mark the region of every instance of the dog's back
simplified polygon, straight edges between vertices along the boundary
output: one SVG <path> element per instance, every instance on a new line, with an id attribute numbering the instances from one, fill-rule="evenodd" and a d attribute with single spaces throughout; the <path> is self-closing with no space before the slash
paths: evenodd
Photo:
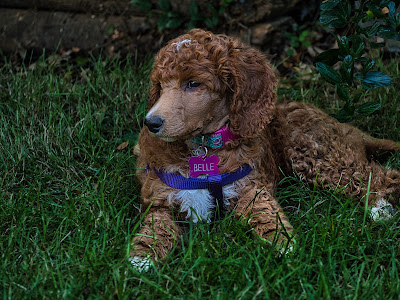
<path id="1" fill-rule="evenodd" d="M 292 102 L 278 105 L 277 108 L 284 117 L 284 122 L 283 126 L 287 126 L 287 146 L 285 150 L 285 157 L 291 164 L 292 170 L 309 183 L 318 182 L 323 186 L 342 187 L 350 194 L 362 196 L 368 183 L 370 174 L 372 173 L 371 190 L 378 191 L 385 197 L 394 192 L 400 198 L 400 188 L 399 179 L 395 179 L 397 170 L 385 170 L 375 160 L 383 160 L 400 148 L 400 145 L 391 140 L 377 139 L 348 124 L 341 123 L 320 110 L 311 105 L 300 103 Z M 392 187 L 390 183 L 394 179 L 398 187 Z"/>

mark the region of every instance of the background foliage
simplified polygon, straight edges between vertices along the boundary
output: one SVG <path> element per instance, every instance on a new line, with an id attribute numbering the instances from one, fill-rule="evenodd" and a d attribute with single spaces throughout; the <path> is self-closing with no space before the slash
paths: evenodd
<path id="1" fill-rule="evenodd" d="M 209 29 L 215 29 L 219 22 L 227 7 L 233 0 L 222 0 L 220 6 L 216 7 L 210 3 L 207 3 L 207 11 L 203 12 L 200 11 L 196 1 L 191 1 L 190 8 L 190 19 L 187 18 L 179 12 L 173 10 L 169 0 L 159 0 L 158 5 L 155 6 L 150 2 L 146 0 L 131 0 L 132 5 L 146 12 L 147 12 L 149 18 L 156 14 L 157 18 L 157 25 L 159 30 L 161 31 L 165 29 L 175 29 L 180 27 L 185 23 L 187 23 L 187 30 L 197 27 L 205 27 Z"/>
<path id="2" fill-rule="evenodd" d="M 368 102 L 360 104 L 361 96 L 369 90 L 381 87 L 387 87 L 393 84 L 393 80 L 387 75 L 381 72 L 371 71 L 375 64 L 374 60 L 366 56 L 368 46 L 373 48 L 384 47 L 385 43 L 376 43 L 372 38 L 376 36 L 382 38 L 400 40 L 400 14 L 395 11 L 397 6 L 394 1 L 383 1 L 371 0 L 367 1 L 329 0 L 321 3 L 321 23 L 335 29 L 346 28 L 345 34 L 340 37 L 335 36 L 338 45 L 338 49 L 331 49 L 323 52 L 315 58 L 315 65 L 324 80 L 336 86 L 337 94 L 345 104 L 334 117 L 343 122 L 348 122 L 357 117 L 370 115 L 381 107 L 379 102 Z M 338 71 L 333 68 L 340 61 L 340 66 Z"/>

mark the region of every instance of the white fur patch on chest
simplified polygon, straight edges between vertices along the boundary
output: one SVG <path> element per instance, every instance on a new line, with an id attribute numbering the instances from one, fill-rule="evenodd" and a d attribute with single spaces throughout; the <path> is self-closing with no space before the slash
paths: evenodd
<path id="1" fill-rule="evenodd" d="M 216 206 L 215 201 L 207 189 L 199 189 L 197 190 L 181 190 L 175 193 L 171 193 L 168 199 L 170 204 L 174 203 L 178 203 L 180 206 L 180 212 L 187 212 L 187 218 L 193 217 L 193 222 L 196 223 L 200 220 L 211 222 L 210 216 Z M 232 183 L 223 187 L 224 205 L 228 206 L 230 204 L 229 200 L 234 198 L 238 196 L 238 189 L 235 185 L 235 183 Z"/>

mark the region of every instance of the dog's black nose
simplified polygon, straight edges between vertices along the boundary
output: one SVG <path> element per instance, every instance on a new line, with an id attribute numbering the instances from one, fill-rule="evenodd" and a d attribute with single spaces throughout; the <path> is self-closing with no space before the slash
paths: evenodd
<path id="1" fill-rule="evenodd" d="M 144 123 L 148 128 L 150 132 L 155 133 L 159 132 L 164 122 L 164 121 L 161 117 L 157 116 L 148 116 L 150 117 L 146 117 Z"/>

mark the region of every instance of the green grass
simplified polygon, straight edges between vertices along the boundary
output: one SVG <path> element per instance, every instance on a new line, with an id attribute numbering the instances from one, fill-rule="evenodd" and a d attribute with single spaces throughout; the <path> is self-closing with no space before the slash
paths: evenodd
<path id="1" fill-rule="evenodd" d="M 255 237 L 247 225 L 228 217 L 212 225 L 200 224 L 185 234 L 165 262 L 156 264 L 150 272 L 141 274 L 131 267 L 127 259 L 130 241 L 138 228 L 140 205 L 138 185 L 135 179 L 135 158 L 132 154 L 133 146 L 142 123 L 149 82 L 150 60 L 106 61 L 92 59 L 82 66 L 72 65 L 61 59 L 42 59 L 30 68 L 5 64 L 0 71 L 0 286 L 3 298 L 14 299 L 97 298 L 144 299 L 173 298 L 247 299 L 258 298 L 306 299 L 321 298 L 352 299 L 397 299 L 400 292 L 400 215 L 388 221 L 372 222 L 367 216 L 366 208 L 334 190 L 324 190 L 304 185 L 296 177 L 287 177 L 276 193 L 296 231 L 297 249 L 285 256 L 281 256 Z M 394 77 L 395 87 L 371 93 L 369 97 L 380 100 L 384 108 L 369 119 L 357 120 L 356 124 L 376 136 L 399 140 L 399 73 L 398 59 L 380 66 Z M 292 79 L 292 90 L 279 90 L 280 96 L 299 101 L 314 102 L 331 110 L 335 107 L 331 90 L 319 82 Z M 400 155 L 389 159 L 388 165 L 400 168 Z M 130 145 L 118 151 L 118 145 L 128 140 Z"/>

